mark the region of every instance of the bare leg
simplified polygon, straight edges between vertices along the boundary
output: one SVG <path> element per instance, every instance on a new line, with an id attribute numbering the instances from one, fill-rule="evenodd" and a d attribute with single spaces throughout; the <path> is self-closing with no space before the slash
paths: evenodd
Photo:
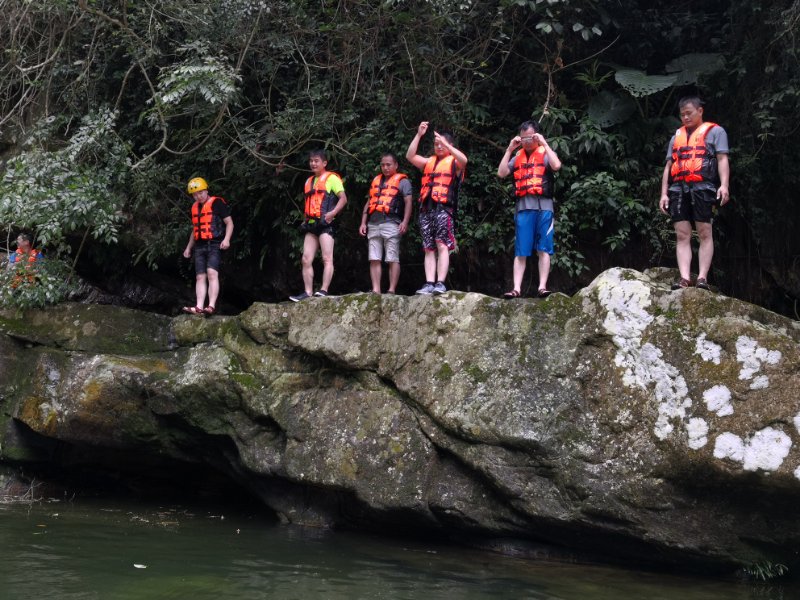
<path id="1" fill-rule="evenodd" d="M 399 281 L 400 272 L 401 270 L 399 262 L 393 262 L 389 264 L 389 292 L 396 293 L 396 289 Z"/>
<path id="2" fill-rule="evenodd" d="M 436 282 L 436 266 L 437 268 L 436 251 L 434 250 L 425 250 L 424 261 L 424 268 L 425 272 L 426 282 Z"/>
<path id="3" fill-rule="evenodd" d="M 697 222 L 696 227 L 699 239 L 699 267 L 698 278 L 702 278 L 706 279 L 711 266 L 714 250 L 712 227 L 712 223 L 703 223 Z"/>
<path id="4" fill-rule="evenodd" d="M 321 289 L 327 292 L 330 288 L 330 286 L 334 272 L 334 237 L 328 234 L 323 234 L 319 236 L 319 242 L 321 247 L 323 264 L 322 284 Z"/>
<path id="5" fill-rule="evenodd" d="M 690 281 L 692 252 L 691 247 L 691 234 L 692 230 L 690 221 L 682 221 L 674 223 L 674 227 L 676 234 L 676 256 L 681 278 Z"/>
<path id="6" fill-rule="evenodd" d="M 539 252 L 538 253 L 539 290 L 546 290 L 550 270 L 551 258 L 547 252 Z"/>
<path id="7" fill-rule="evenodd" d="M 207 269 L 208 287 L 208 306 L 216 307 L 216 304 L 220 288 L 218 271 L 209 268 Z"/>
<path id="8" fill-rule="evenodd" d="M 196 295 L 196 306 L 202 309 L 205 305 L 205 300 L 207 288 L 207 277 L 206 273 L 200 273 L 196 275 L 195 289 Z"/>
<path id="9" fill-rule="evenodd" d="M 301 261 L 302 267 L 302 274 L 305 293 L 309 295 L 313 294 L 313 280 L 314 278 L 313 263 L 319 244 L 319 240 L 317 236 L 307 232 L 304 239 L 304 247 Z"/>
<path id="10" fill-rule="evenodd" d="M 372 286 L 372 291 L 379 294 L 381 293 L 381 281 L 382 269 L 380 260 L 374 261 L 370 261 L 370 275 Z"/>
<path id="11" fill-rule="evenodd" d="M 513 264 L 513 289 L 518 292 L 521 292 L 521 287 L 527 263 L 527 257 L 523 256 L 515 256 Z"/>
<path id="12" fill-rule="evenodd" d="M 438 277 L 437 281 L 445 282 L 449 269 L 449 250 L 445 244 L 437 241 L 437 251 L 438 257 L 436 271 Z"/>

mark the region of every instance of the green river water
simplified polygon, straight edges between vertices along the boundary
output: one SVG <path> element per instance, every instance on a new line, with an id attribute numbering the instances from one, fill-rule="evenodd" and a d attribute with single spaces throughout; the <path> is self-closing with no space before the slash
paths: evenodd
<path id="1" fill-rule="evenodd" d="M 775 585 L 759 585 L 601 567 L 533 561 L 465 548 L 281 525 L 240 512 L 229 514 L 215 510 L 189 509 L 177 506 L 123 505 L 119 501 L 81 500 L 77 502 L 56 502 L 0 504 L 0 600 L 227 599 L 446 599 L 513 598 L 540 600 L 617 600 L 621 599 L 676 600 L 779 600 L 800 598 L 800 588 Z"/>

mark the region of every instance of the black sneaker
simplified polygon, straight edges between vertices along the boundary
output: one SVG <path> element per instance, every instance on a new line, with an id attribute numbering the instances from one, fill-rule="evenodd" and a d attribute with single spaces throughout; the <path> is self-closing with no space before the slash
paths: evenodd
<path id="1" fill-rule="evenodd" d="M 293 302 L 298 302 L 307 299 L 311 297 L 309 294 L 304 291 L 304 292 L 298 295 L 290 296 L 289 299 Z"/>
<path id="2" fill-rule="evenodd" d="M 314 293 L 315 298 L 316 297 L 325 297 L 329 296 L 329 293 L 326 291 L 321 289 Z"/>

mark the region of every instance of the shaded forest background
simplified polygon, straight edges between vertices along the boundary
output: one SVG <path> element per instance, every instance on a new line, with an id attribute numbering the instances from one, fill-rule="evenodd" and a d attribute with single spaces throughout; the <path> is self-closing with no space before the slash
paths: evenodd
<path id="1" fill-rule="evenodd" d="M 257 300 L 281 300 L 300 289 L 301 195 L 309 150 L 323 146 L 330 153 L 329 167 L 343 175 L 350 203 L 340 221 L 333 293 L 369 289 L 366 244 L 357 231 L 370 179 L 377 173 L 381 151 L 403 155 L 421 119 L 452 133 L 470 161 L 458 213 L 459 253 L 452 258 L 449 287 L 498 295 L 509 287 L 513 252 L 513 205 L 510 182 L 496 179 L 496 167 L 519 122 L 536 117 L 565 165 L 557 177 L 557 234 L 552 289 L 571 293 L 614 264 L 639 269 L 675 265 L 672 227 L 656 208 L 669 135 L 678 127 L 677 98 L 697 92 L 707 101 L 705 117 L 726 127 L 731 144 L 731 201 L 715 223 L 716 251 L 712 280 L 722 291 L 797 318 L 800 284 L 798 133 L 800 1 L 676 1 L 657 9 L 645 0 L 461 0 L 314 1 L 256 0 L 78 0 L 0 0 L 0 221 L 6 248 L 20 230 L 32 231 L 49 255 L 110 296 L 169 312 L 193 295 L 193 268 L 181 255 L 189 234 L 187 180 L 200 174 L 231 204 L 236 230 L 223 272 L 223 308 L 231 312 Z M 422 255 L 415 226 L 403 245 L 401 290 L 409 294 L 423 282 Z M 401 157 L 401 166 L 418 186 L 419 174 Z M 533 263 L 524 284 L 535 291 Z M 431 153 L 431 139 L 424 139 L 421 151 Z"/>

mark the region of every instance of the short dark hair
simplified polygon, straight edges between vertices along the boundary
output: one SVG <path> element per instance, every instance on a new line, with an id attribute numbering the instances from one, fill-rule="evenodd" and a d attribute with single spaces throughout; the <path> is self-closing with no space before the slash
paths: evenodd
<path id="1" fill-rule="evenodd" d="M 539 133 L 541 129 L 539 122 L 535 120 L 528 120 L 520 124 L 519 129 L 519 133 L 531 128 L 534 129 L 534 133 Z"/>
<path id="2" fill-rule="evenodd" d="M 327 152 L 323 149 L 314 149 L 309 152 L 309 159 L 317 157 L 324 161 L 328 161 Z"/>
<path id="3" fill-rule="evenodd" d="M 695 95 L 683 96 L 678 102 L 679 110 L 688 104 L 692 104 L 697 108 L 704 107 L 705 103 L 699 96 Z"/>
<path id="4" fill-rule="evenodd" d="M 399 163 L 397 156 L 393 153 L 388 151 L 386 152 L 385 152 L 381 155 L 381 159 L 388 157 L 392 158 L 392 159 L 395 163 Z"/>
<path id="5" fill-rule="evenodd" d="M 22 232 L 18 235 L 18 239 L 21 238 L 27 242 L 32 244 L 33 240 L 33 238 L 31 234 Z"/>

